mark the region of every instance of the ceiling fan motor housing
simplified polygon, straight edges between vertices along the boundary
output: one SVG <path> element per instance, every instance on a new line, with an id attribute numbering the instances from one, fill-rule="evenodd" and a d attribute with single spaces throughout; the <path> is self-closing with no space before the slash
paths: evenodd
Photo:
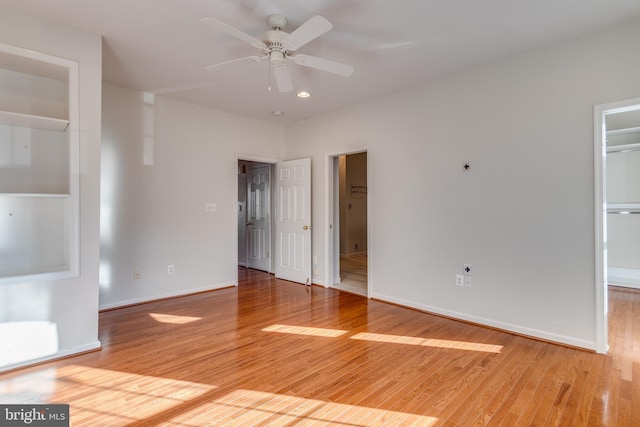
<path id="1" fill-rule="evenodd" d="M 289 34 L 283 31 L 276 29 L 264 33 L 262 40 L 267 47 L 267 51 L 265 53 L 269 55 L 270 61 L 273 66 L 276 67 L 282 66 L 285 58 L 293 52 L 287 50 L 283 42 Z"/>
<path id="2" fill-rule="evenodd" d="M 278 50 L 285 51 L 286 50 L 285 46 L 283 42 L 289 34 L 283 31 L 279 30 L 270 30 L 263 34 L 262 40 L 267 46 L 270 51 L 274 50 Z"/>

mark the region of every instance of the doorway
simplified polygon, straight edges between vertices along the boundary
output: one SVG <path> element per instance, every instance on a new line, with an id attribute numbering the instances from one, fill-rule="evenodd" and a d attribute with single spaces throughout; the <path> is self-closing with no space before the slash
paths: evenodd
<path id="1" fill-rule="evenodd" d="M 640 104 L 633 110 L 611 113 L 605 116 L 606 139 L 605 184 L 605 198 L 607 206 L 607 278 L 609 286 L 615 286 L 640 289 Z"/>
<path id="2" fill-rule="evenodd" d="M 284 161 L 255 159 L 251 160 L 238 158 L 237 163 L 237 266 L 259 270 L 274 274 L 278 278 L 294 282 L 310 285 L 312 279 L 311 256 L 311 158 L 306 158 Z"/>
<path id="3" fill-rule="evenodd" d="M 329 246 L 331 252 L 327 258 L 331 264 L 327 274 L 328 286 L 338 289 L 362 295 L 369 296 L 369 257 L 370 253 L 369 230 L 369 211 L 368 206 L 369 196 L 367 152 L 365 151 L 330 156 L 328 176 L 330 181 L 329 189 L 331 195 L 329 204 L 330 220 Z"/>
<path id="4" fill-rule="evenodd" d="M 237 221 L 238 227 L 238 266 L 264 271 L 269 273 L 273 272 L 272 255 L 272 205 L 271 201 L 272 187 L 272 164 L 245 160 L 238 160 L 238 198 Z"/>
<path id="5" fill-rule="evenodd" d="M 608 348 L 607 320 L 608 308 L 608 285 L 640 288 L 640 216 L 640 137 L 640 98 L 594 106 L 595 140 L 595 193 L 594 197 L 596 212 L 595 230 L 596 242 L 596 350 L 600 353 L 606 353 Z"/>

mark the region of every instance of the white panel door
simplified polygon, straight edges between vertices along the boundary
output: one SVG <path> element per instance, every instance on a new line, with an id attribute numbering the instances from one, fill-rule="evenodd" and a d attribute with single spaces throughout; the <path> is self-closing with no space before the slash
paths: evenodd
<path id="1" fill-rule="evenodd" d="M 306 158 L 278 163 L 276 167 L 277 200 L 276 245 L 277 254 L 276 261 L 276 277 L 300 283 L 311 284 L 311 158 Z"/>
<path id="2" fill-rule="evenodd" d="M 258 167 L 250 168 L 247 175 L 247 220 L 246 224 L 247 244 L 247 267 L 265 271 L 270 271 L 270 258 L 269 254 L 270 250 L 270 181 L 270 165 L 263 165 Z"/>

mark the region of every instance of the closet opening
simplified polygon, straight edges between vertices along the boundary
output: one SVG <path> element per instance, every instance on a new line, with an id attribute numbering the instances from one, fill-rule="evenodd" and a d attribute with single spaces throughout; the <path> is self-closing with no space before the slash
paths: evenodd
<path id="1" fill-rule="evenodd" d="M 616 286 L 640 289 L 640 105 L 638 109 L 608 114 L 605 117 L 606 139 L 605 184 L 605 198 L 607 206 L 606 230 L 607 236 L 607 278 L 609 286 Z"/>
<path id="2" fill-rule="evenodd" d="M 357 152 L 330 156 L 328 160 L 329 170 L 327 174 L 329 194 L 328 213 L 329 218 L 328 255 L 327 285 L 334 288 L 367 296 L 370 294 L 369 262 L 371 249 L 369 235 L 370 222 L 369 217 L 369 174 L 367 160 L 367 152 Z"/>
<path id="3" fill-rule="evenodd" d="M 595 297 L 596 301 L 595 326 L 595 341 L 596 351 L 605 354 L 608 350 L 608 298 L 609 286 L 613 286 L 640 289 L 640 117 L 640 98 L 594 106 L 594 182 L 595 228 Z"/>

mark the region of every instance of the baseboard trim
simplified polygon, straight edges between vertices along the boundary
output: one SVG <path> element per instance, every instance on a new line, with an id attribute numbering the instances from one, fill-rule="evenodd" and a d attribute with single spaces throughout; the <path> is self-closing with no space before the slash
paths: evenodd
<path id="1" fill-rule="evenodd" d="M 65 349 L 57 352 L 51 355 L 28 360 L 26 361 L 0 367 L 0 373 L 6 373 L 24 368 L 60 360 L 85 354 L 101 350 L 102 347 L 99 339 L 91 343 L 69 349 Z"/>
<path id="2" fill-rule="evenodd" d="M 640 289 L 640 270 L 634 269 L 623 268 L 609 267 L 607 280 L 609 284 L 618 284 L 622 286 L 636 289 Z"/>
<path id="3" fill-rule="evenodd" d="M 417 304 L 401 299 L 395 298 L 380 294 L 372 294 L 371 299 L 394 304 L 404 307 L 417 310 L 436 315 L 484 327 L 488 327 L 496 330 L 542 341 L 583 350 L 596 351 L 596 345 L 595 341 L 589 341 L 567 336 L 530 328 L 486 318 L 480 317 L 432 306 L 421 304 Z"/>
<path id="4" fill-rule="evenodd" d="M 133 306 L 159 301 L 164 300 L 188 296 L 237 286 L 237 283 L 233 282 L 227 282 L 206 287 L 176 292 L 157 295 L 118 302 L 110 304 L 99 305 L 99 312 L 108 311 Z"/>
<path id="5" fill-rule="evenodd" d="M 640 289 L 640 281 L 635 280 L 621 277 L 613 277 L 609 276 L 607 280 L 610 286 L 614 286 L 630 288 L 635 289 Z"/>

